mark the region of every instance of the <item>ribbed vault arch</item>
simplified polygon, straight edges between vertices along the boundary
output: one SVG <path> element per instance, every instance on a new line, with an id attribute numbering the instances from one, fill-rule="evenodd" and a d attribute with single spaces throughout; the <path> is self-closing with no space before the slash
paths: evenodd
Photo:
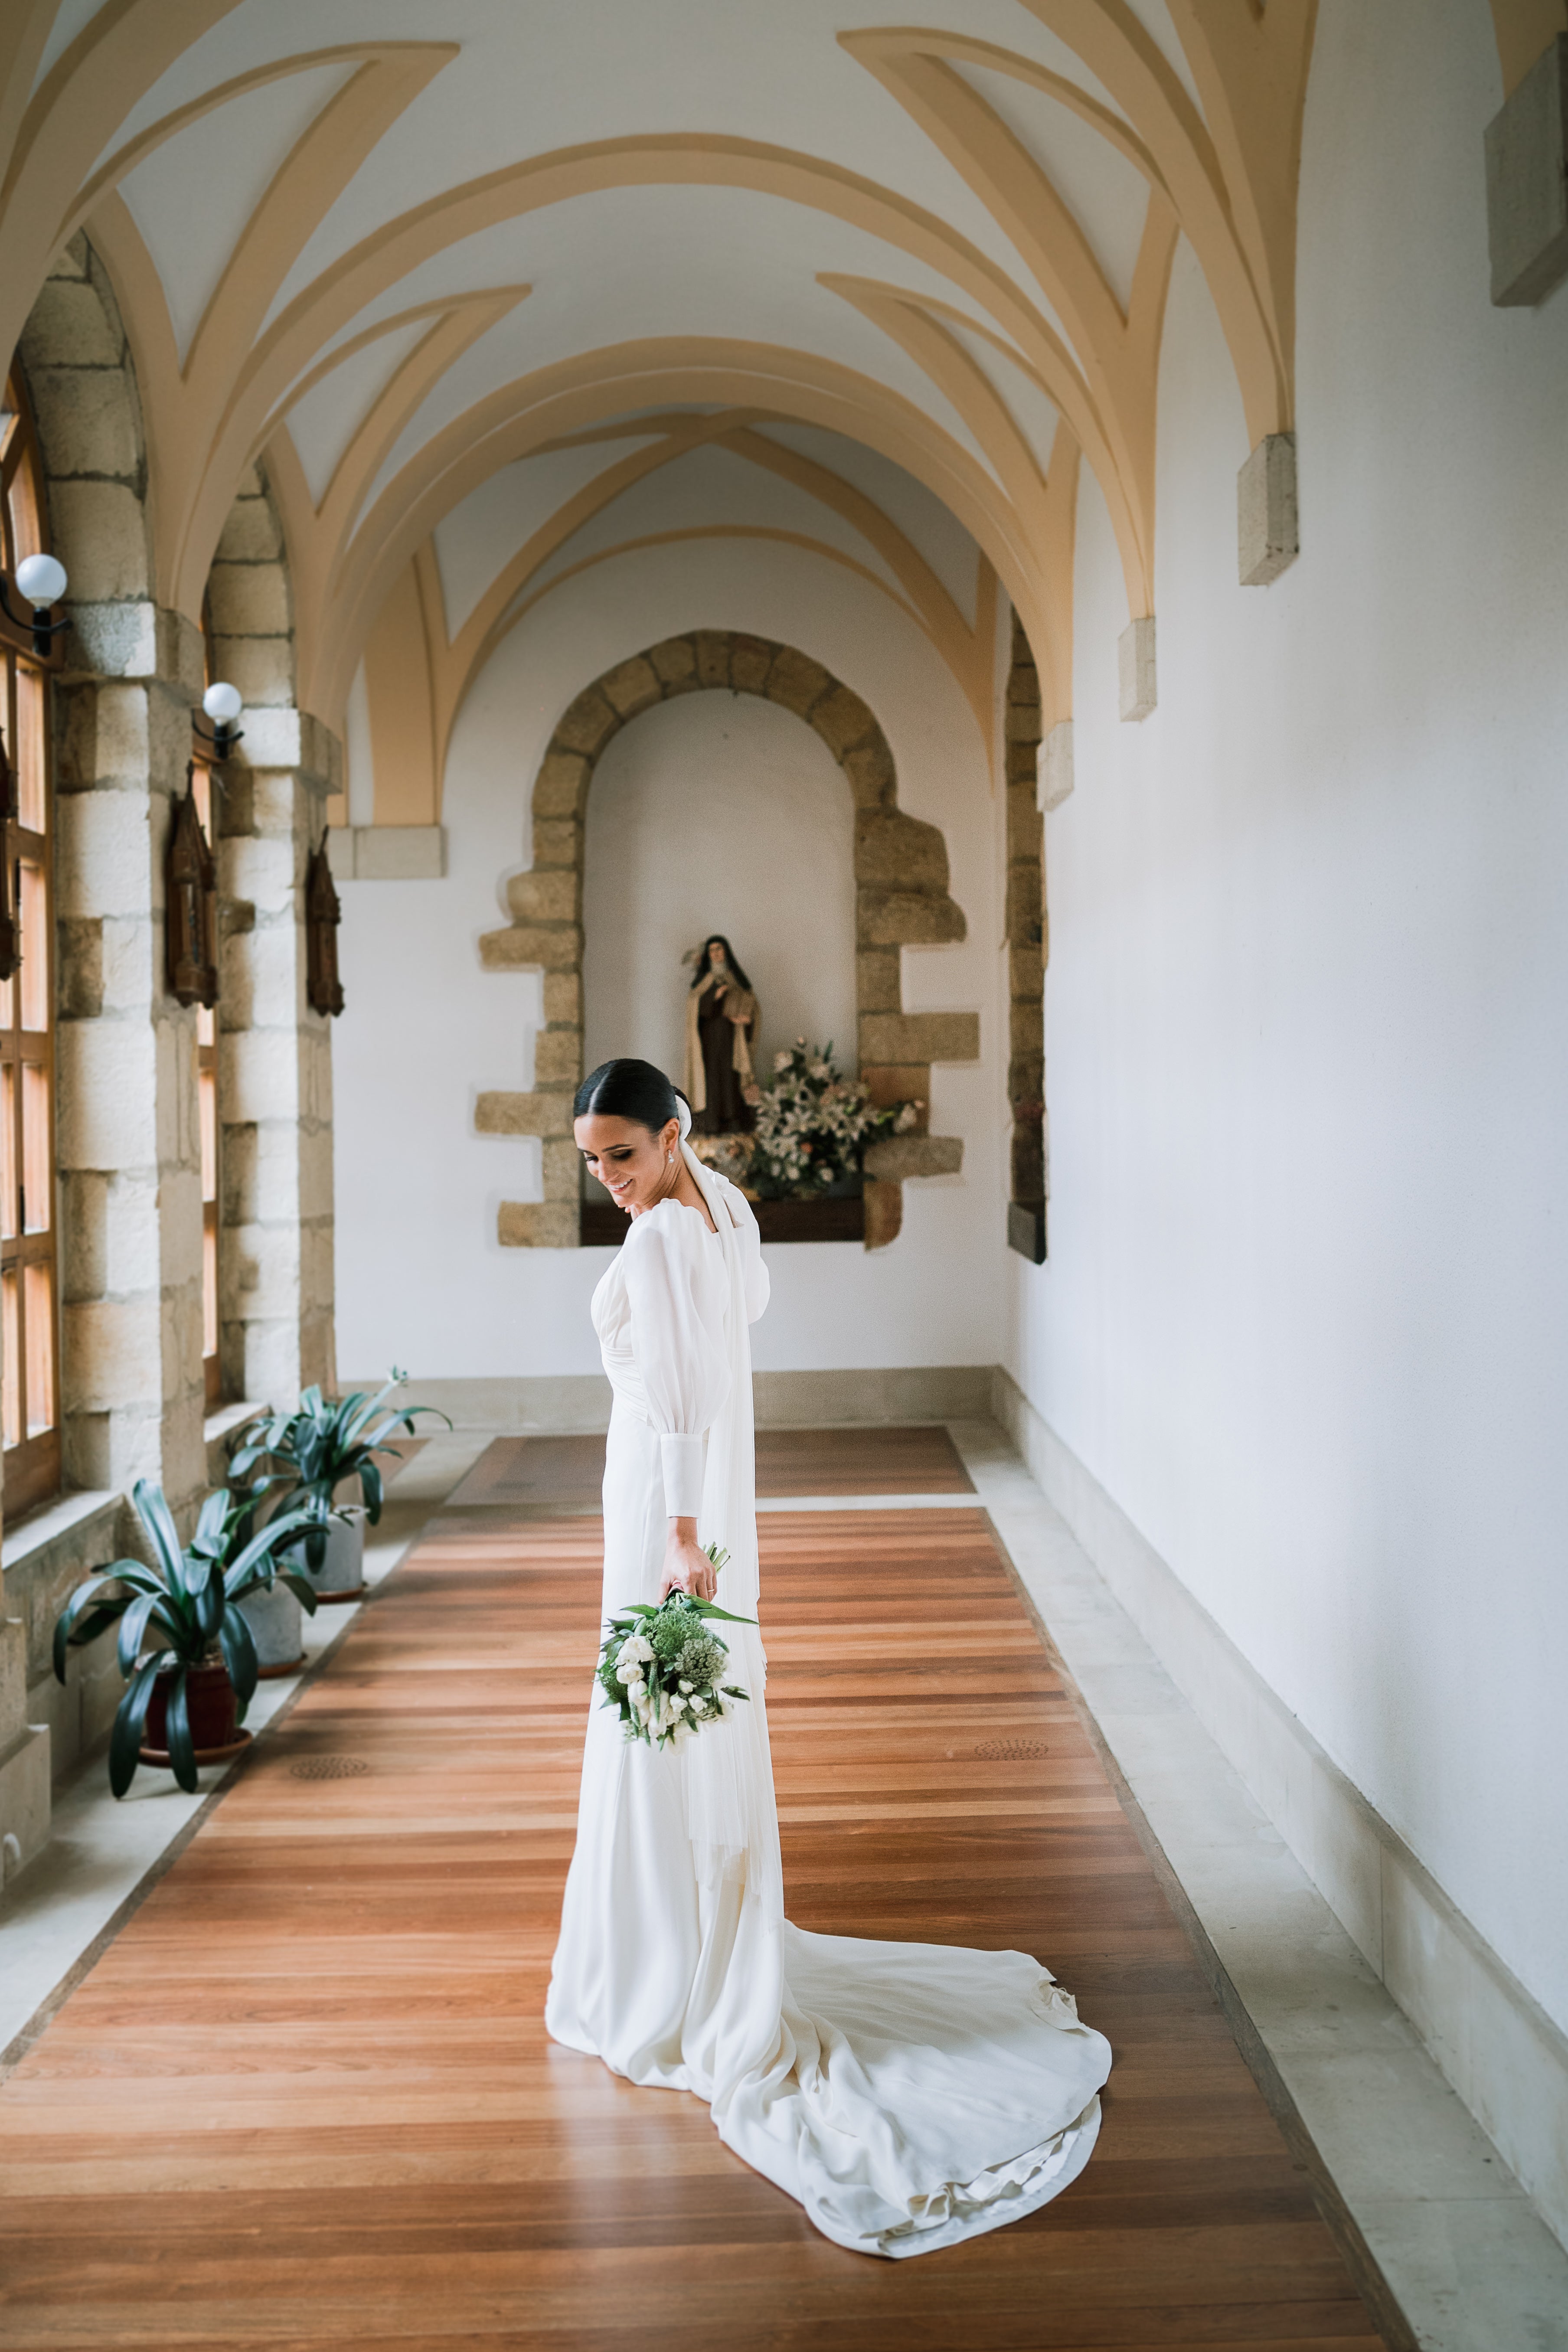
<path id="1" fill-rule="evenodd" d="M 808 724 L 832 751 L 855 802 L 858 1035 L 860 1072 L 879 1101 L 929 1101 L 931 1063 L 978 1058 L 978 1019 L 973 1013 L 906 1013 L 901 1003 L 901 946 L 956 943 L 966 937 L 964 914 L 949 894 L 947 849 L 941 830 L 899 810 L 896 764 L 884 730 L 866 700 L 799 649 L 738 631 L 700 630 L 665 639 L 615 665 L 580 692 L 557 721 L 532 787 L 532 865 L 507 883 L 512 923 L 480 938 L 480 961 L 487 971 L 543 970 L 545 1025 L 536 1039 L 536 1087 L 530 1093 L 480 1092 L 476 1104 L 479 1133 L 539 1136 L 543 1145 L 543 1202 L 500 1204 L 497 1234 L 503 1246 L 577 1247 L 581 1171 L 572 1135 L 571 1101 L 583 1076 L 584 820 L 597 761 L 620 730 L 658 703 L 703 689 L 757 694 Z M 903 1178 L 958 1171 L 963 1142 L 920 1132 L 874 1148 L 868 1202 L 868 1247 L 890 1243 L 900 1228 Z"/>

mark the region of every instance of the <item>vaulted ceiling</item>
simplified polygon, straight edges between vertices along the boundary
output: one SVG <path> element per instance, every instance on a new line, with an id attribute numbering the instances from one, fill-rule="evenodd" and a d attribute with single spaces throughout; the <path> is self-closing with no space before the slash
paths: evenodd
<path id="1" fill-rule="evenodd" d="M 629 499 L 658 470 L 685 467 L 696 529 L 712 529 L 713 467 L 733 467 L 764 529 L 770 482 L 816 499 L 840 557 L 881 575 L 960 671 L 977 623 L 896 483 L 910 477 L 975 541 L 1020 612 L 1040 658 L 1047 710 L 1065 709 L 1072 524 L 1079 461 L 1100 483 L 1120 546 L 1131 615 L 1152 610 L 1156 370 L 1165 292 L 1177 236 L 1189 238 L 1213 290 L 1253 442 L 1291 425 L 1294 200 L 1314 0 L 941 0 L 937 24 L 893 27 L 853 0 L 12 0 L 0 23 L 0 140 L 8 161 L 0 209 L 0 348 L 9 350 L 61 242 L 84 226 L 112 275 L 136 358 L 148 436 L 161 597 L 194 616 L 243 468 L 263 453 L 287 513 L 306 702 L 334 725 L 388 586 L 482 493 L 516 523 L 493 534 L 494 572 L 445 592 L 455 687 L 546 578 L 637 532 Z"/>

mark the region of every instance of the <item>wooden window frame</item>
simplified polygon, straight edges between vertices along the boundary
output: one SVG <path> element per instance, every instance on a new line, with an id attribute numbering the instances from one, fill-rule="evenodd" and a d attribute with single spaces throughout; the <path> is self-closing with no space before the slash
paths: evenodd
<path id="1" fill-rule="evenodd" d="M 59 1319 L 59 1193 L 56 1137 L 58 1001 L 54 887 L 54 804 L 52 675 L 62 664 L 58 650 L 40 660 L 26 630 L 0 617 L 0 659 L 5 674 L 1 709 L 8 778 L 4 813 L 4 861 L 23 958 L 12 980 L 0 985 L 0 1254 L 5 1413 L 0 1442 L 17 1430 L 16 1443 L 4 1444 L 5 1504 L 8 1517 L 36 1507 L 59 1492 L 62 1476 Z M 0 440 L 0 553 L 8 580 L 24 554 L 48 551 L 42 459 L 23 388 L 15 373 L 7 383 Z M 28 753 L 20 723 L 22 699 L 34 696 L 37 824 L 24 824 L 22 765 Z M 29 1124 L 28 1097 L 45 1122 L 42 1139 Z M 43 970 L 37 993 L 31 991 L 27 971 L 41 959 Z M 30 993 L 43 1025 L 26 1023 Z M 41 1228 L 37 1223 L 40 1190 L 47 1213 Z M 46 1330 L 37 1332 L 41 1288 Z M 22 874 L 36 877 L 23 894 Z M 28 1200 L 29 1159 L 34 1180 Z"/>

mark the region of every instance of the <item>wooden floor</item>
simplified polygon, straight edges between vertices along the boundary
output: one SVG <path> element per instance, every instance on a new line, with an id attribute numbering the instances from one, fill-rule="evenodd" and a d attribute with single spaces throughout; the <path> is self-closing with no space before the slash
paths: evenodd
<path id="1" fill-rule="evenodd" d="M 903 1427 L 758 1430 L 756 1436 L 756 1490 L 760 1499 L 822 1496 L 949 1494 L 973 1492 L 973 1484 L 945 1427 L 930 1424 Z M 604 1475 L 605 1440 L 602 1434 L 499 1437 L 489 1445 L 449 1499 L 447 1508 L 597 1509 Z"/>
<path id="2" fill-rule="evenodd" d="M 694 2099 L 634 2089 L 544 2039 L 540 2011 L 572 1835 L 586 1685 L 597 1640 L 598 1524 L 584 1516 L 504 1527 L 454 1517 L 394 1576 L 0 2093 L 0 2340 L 13 2352 L 97 2347 L 479 2352 L 505 2346 L 606 2352 L 666 2342 L 689 2352 L 1071 2352 L 1112 2347 L 1370 2351 L 1378 2340 L 1001 1563 L 981 1511 L 774 1512 L 762 1522 L 773 1728 L 791 1916 L 810 1928 L 1027 1948 L 1052 1965 L 1117 2053 L 1100 2147 L 1084 2177 L 1040 2214 L 961 2248 L 895 2264 L 850 2254 L 816 2235 L 796 2206 L 727 2154 Z"/>

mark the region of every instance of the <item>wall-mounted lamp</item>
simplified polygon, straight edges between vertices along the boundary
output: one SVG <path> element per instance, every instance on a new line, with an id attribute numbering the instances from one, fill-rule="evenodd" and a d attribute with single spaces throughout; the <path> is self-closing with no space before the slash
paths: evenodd
<path id="1" fill-rule="evenodd" d="M 68 617 L 52 618 L 52 610 L 64 597 L 68 583 L 66 570 L 54 556 L 37 553 L 19 562 L 15 573 L 16 586 L 32 609 L 28 621 L 12 611 L 8 585 L 0 572 L 0 608 L 15 626 L 31 630 L 35 653 L 41 661 L 49 658 L 53 639 L 69 625 Z"/>
<path id="2" fill-rule="evenodd" d="M 219 681 L 208 687 L 204 695 L 202 708 L 212 725 L 210 730 L 203 730 L 198 721 L 192 721 L 195 742 L 219 763 L 226 760 L 242 737 L 243 731 L 235 725 L 243 709 L 243 698 L 239 690 L 229 683 Z"/>

